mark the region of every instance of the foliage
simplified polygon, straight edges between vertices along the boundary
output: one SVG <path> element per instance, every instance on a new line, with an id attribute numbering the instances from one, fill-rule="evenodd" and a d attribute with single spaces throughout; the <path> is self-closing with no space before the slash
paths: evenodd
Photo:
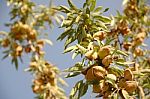
<path id="1" fill-rule="evenodd" d="M 58 38 L 58 40 L 62 40 L 65 38 L 67 38 L 64 45 L 65 48 L 64 53 L 73 52 L 73 58 L 78 55 L 81 55 L 82 61 L 75 64 L 76 65 L 65 70 L 70 73 L 65 77 L 73 77 L 81 74 L 85 75 L 85 79 L 78 82 L 72 90 L 70 96 L 72 98 L 78 99 L 82 96 L 79 97 L 80 90 L 86 90 L 84 87 L 80 89 L 78 84 L 82 84 L 84 82 L 93 87 L 93 93 L 98 93 L 97 97 L 102 97 L 105 99 L 112 98 L 116 99 L 120 97 L 127 99 L 132 98 L 138 97 L 144 99 L 146 95 L 149 95 L 149 88 L 145 88 L 144 85 L 150 86 L 148 81 L 145 80 L 149 78 L 149 72 L 140 72 L 149 70 L 149 51 L 145 45 L 144 40 L 148 38 L 150 30 L 149 31 L 150 26 L 149 21 L 149 8 L 143 0 L 139 1 L 140 0 L 124 0 L 123 4 L 124 6 L 124 13 L 120 14 L 118 11 L 118 15 L 114 17 L 113 16 L 109 17 L 103 16 L 103 13 L 109 9 L 102 10 L 102 6 L 96 7 L 96 0 L 88 0 L 83 4 L 83 8 L 77 8 L 71 0 L 68 0 L 69 7 L 64 6 L 60 6 L 58 10 L 66 14 L 68 16 L 63 21 L 61 27 L 66 29 Z M 145 64 L 142 63 L 145 62 Z"/>
<path id="2" fill-rule="evenodd" d="M 56 14 L 56 11 L 51 4 L 49 7 L 47 7 L 43 5 L 37 5 L 29 0 L 8 0 L 7 2 L 8 4 L 11 8 L 10 14 L 12 23 L 7 23 L 7 26 L 10 27 L 10 32 L 4 33 L 6 32 L 1 32 L 1 34 L 4 34 L 2 38 L 1 45 L 4 49 L 4 54 L 5 54 L 4 58 L 11 57 L 12 59 L 12 64 L 15 64 L 17 70 L 18 68 L 18 59 L 22 60 L 23 54 L 27 54 L 31 57 L 31 61 L 29 67 L 29 68 L 25 70 L 28 71 L 32 73 L 34 77 L 32 88 L 33 92 L 39 96 L 36 98 L 43 99 L 50 99 L 54 98 L 65 99 L 66 97 L 63 90 L 58 86 L 58 83 L 62 83 L 63 85 L 64 81 L 60 79 L 60 72 L 58 68 L 52 64 L 47 61 L 44 57 L 45 53 L 43 49 L 45 45 L 45 43 L 52 45 L 52 42 L 45 36 L 43 35 L 48 35 L 43 33 L 42 33 L 45 28 L 46 30 L 46 24 L 48 23 L 50 27 L 53 25 L 53 20 L 55 20 L 59 23 L 63 15 Z"/>

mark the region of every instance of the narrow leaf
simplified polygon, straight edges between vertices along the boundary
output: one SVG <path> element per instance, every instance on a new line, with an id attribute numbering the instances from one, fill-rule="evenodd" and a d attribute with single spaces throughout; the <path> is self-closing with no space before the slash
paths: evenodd
<path id="1" fill-rule="evenodd" d="M 66 48 L 63 53 L 67 53 L 71 51 L 73 51 L 78 48 L 75 46 L 71 46 L 67 48 Z"/>
<path id="2" fill-rule="evenodd" d="M 74 66 L 73 66 L 64 70 L 66 72 L 81 71 L 82 70 L 82 66 L 81 62 L 76 63 Z"/>
<path id="3" fill-rule="evenodd" d="M 92 0 L 90 8 L 90 11 L 93 11 L 96 5 L 96 0 Z"/>
<path id="4" fill-rule="evenodd" d="M 64 46 L 65 48 L 70 44 L 76 40 L 75 37 L 71 37 L 67 39 Z"/>
<path id="5" fill-rule="evenodd" d="M 82 73 L 80 72 L 73 72 L 69 73 L 66 77 L 65 75 L 65 78 L 73 77 L 78 75 Z"/>
<path id="6" fill-rule="evenodd" d="M 67 13 L 71 12 L 69 8 L 65 6 L 63 6 L 61 5 L 59 9 L 60 10 L 63 12 Z"/>
<path id="7" fill-rule="evenodd" d="M 101 16 L 94 16 L 94 18 L 99 20 L 105 23 L 110 23 L 111 21 L 109 17 L 104 16 L 100 15 Z"/>
<path id="8" fill-rule="evenodd" d="M 53 45 L 52 41 L 48 39 L 42 39 L 43 41 L 50 45 Z"/>
<path id="9" fill-rule="evenodd" d="M 57 39 L 58 40 L 62 40 L 68 35 L 72 32 L 73 32 L 73 29 L 69 29 L 67 30 L 60 35 Z"/>
<path id="10" fill-rule="evenodd" d="M 82 53 L 86 53 L 87 49 L 82 46 L 78 44 L 77 45 L 77 46 Z"/>
<path id="11" fill-rule="evenodd" d="M 116 53 L 119 54 L 126 56 L 127 56 L 129 55 L 125 52 L 120 50 L 117 50 Z"/>
<path id="12" fill-rule="evenodd" d="M 107 12 L 109 9 L 110 8 L 106 8 L 103 12 Z"/>
<path id="13" fill-rule="evenodd" d="M 78 98 L 83 97 L 81 96 L 85 95 L 88 89 L 88 84 L 87 83 L 83 83 L 80 87 L 79 89 Z"/>
<path id="14" fill-rule="evenodd" d="M 76 59 L 75 58 L 79 53 L 78 52 L 74 52 L 72 56 L 72 59 Z"/>
<path id="15" fill-rule="evenodd" d="M 102 10 L 103 7 L 102 6 L 98 6 L 94 11 L 95 12 L 100 12 L 98 11 Z"/>
<path id="16" fill-rule="evenodd" d="M 68 0 L 68 3 L 70 7 L 74 10 L 77 10 L 77 8 L 73 3 L 71 0 Z"/>

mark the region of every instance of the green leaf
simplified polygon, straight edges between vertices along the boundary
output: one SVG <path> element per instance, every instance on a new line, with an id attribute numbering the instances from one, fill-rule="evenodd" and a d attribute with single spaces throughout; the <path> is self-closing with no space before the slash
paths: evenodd
<path id="1" fill-rule="evenodd" d="M 81 15 L 78 15 L 75 20 L 76 24 L 77 23 L 80 21 L 81 17 Z"/>
<path id="2" fill-rule="evenodd" d="M 100 21 L 99 20 L 97 24 L 96 22 L 97 26 L 98 26 L 105 30 L 107 29 L 106 25 L 104 25 L 106 24 Z M 99 30 L 100 30 L 100 29 L 99 28 Z"/>
<path id="3" fill-rule="evenodd" d="M 78 99 L 84 95 L 85 95 L 88 89 L 88 84 L 86 83 L 82 83 L 80 86 L 78 95 Z"/>
<path id="4" fill-rule="evenodd" d="M 71 99 L 76 99 L 74 97 L 77 92 L 78 88 L 77 90 L 77 87 L 73 87 L 70 93 L 69 99 L 70 98 Z"/>
<path id="5" fill-rule="evenodd" d="M 89 16 L 90 12 L 90 10 L 87 6 L 86 10 L 86 14 L 88 14 Z"/>
<path id="6" fill-rule="evenodd" d="M 78 81 L 74 87 L 72 88 L 69 98 L 72 99 L 76 99 L 75 96 L 80 87 L 83 83 L 83 80 L 79 80 L 81 81 Z"/>
<path id="7" fill-rule="evenodd" d="M 125 51 L 117 50 L 116 53 L 119 54 L 126 56 L 128 56 L 128 55 Z"/>
<path id="8" fill-rule="evenodd" d="M 86 4 L 89 6 L 91 4 L 91 0 L 86 0 Z"/>
<path id="9" fill-rule="evenodd" d="M 83 63 L 79 62 L 77 63 L 73 66 L 64 70 L 66 72 L 81 71 L 82 69 L 82 64 Z"/>
<path id="10" fill-rule="evenodd" d="M 91 2 L 90 11 L 93 11 L 96 5 L 96 0 L 92 0 Z"/>
<path id="11" fill-rule="evenodd" d="M 68 78 L 76 76 L 82 73 L 80 72 L 73 72 L 69 73 L 69 74 L 64 77 L 67 78 Z"/>
<path id="12" fill-rule="evenodd" d="M 88 35 L 87 34 L 84 27 L 82 27 L 82 38 L 84 38 Z"/>
<path id="13" fill-rule="evenodd" d="M 67 39 L 64 46 L 65 48 L 70 44 L 76 40 L 75 37 L 69 37 L 71 38 L 67 37 L 69 38 Z"/>
<path id="14" fill-rule="evenodd" d="M 109 9 L 110 8 L 106 8 L 103 12 L 107 12 Z"/>
<path id="15" fill-rule="evenodd" d="M 79 62 L 77 63 L 73 66 L 64 70 L 65 72 L 69 72 L 80 71 L 82 70 L 82 64 L 83 63 Z"/>
<path id="16" fill-rule="evenodd" d="M 121 17 L 121 15 L 119 11 L 117 9 L 117 16 L 120 17 Z"/>
<path id="17" fill-rule="evenodd" d="M 106 41 L 105 46 L 110 44 L 114 39 L 112 38 L 113 39 L 110 38 L 106 38 Z"/>
<path id="18" fill-rule="evenodd" d="M 77 8 L 73 3 L 71 0 L 68 0 L 68 3 L 70 7 L 74 10 L 77 10 Z"/>
<path id="19" fill-rule="evenodd" d="M 77 46 L 73 45 L 75 46 L 71 46 L 65 49 L 63 53 L 67 53 L 71 51 L 73 51 L 77 49 Z"/>
<path id="20" fill-rule="evenodd" d="M 72 58 L 72 59 L 76 59 L 74 58 L 80 53 L 76 51 L 76 52 L 73 53 Z"/>
<path id="21" fill-rule="evenodd" d="M 70 27 L 68 26 L 72 25 L 73 21 L 74 20 L 63 20 L 61 27 Z"/>
<path id="22" fill-rule="evenodd" d="M 65 6 L 62 6 L 62 5 L 57 9 L 65 13 L 67 13 L 71 12 L 69 8 Z"/>
<path id="23" fill-rule="evenodd" d="M 142 86 L 145 88 L 146 88 L 150 89 L 150 84 L 148 83 L 147 83 Z"/>
<path id="24" fill-rule="evenodd" d="M 112 85 L 113 87 L 117 88 L 117 86 L 115 82 L 115 81 L 110 78 L 106 77 L 106 83 L 108 83 Z"/>
<path id="25" fill-rule="evenodd" d="M 102 6 L 98 6 L 94 11 L 95 12 L 100 12 L 98 11 L 102 10 L 103 7 Z"/>
<path id="26" fill-rule="evenodd" d="M 58 40 L 62 40 L 68 35 L 74 31 L 73 29 L 69 29 L 67 30 L 60 35 L 57 39 Z"/>
<path id="27" fill-rule="evenodd" d="M 122 70 L 119 68 L 114 66 L 109 68 L 109 72 L 111 72 L 111 73 L 116 75 L 119 76 L 123 75 L 123 70 Z"/>
<path id="28" fill-rule="evenodd" d="M 7 54 L 3 56 L 2 60 L 3 60 L 9 56 L 9 53 L 5 53 Z"/>
<path id="29" fill-rule="evenodd" d="M 82 46 L 78 44 L 76 45 L 82 53 L 86 53 L 87 49 Z"/>
<path id="30" fill-rule="evenodd" d="M 94 19 L 97 19 L 105 23 L 110 23 L 111 21 L 112 20 L 108 17 L 100 15 L 101 16 L 94 16 Z"/>
<path id="31" fill-rule="evenodd" d="M 16 70 L 18 70 L 18 62 L 17 58 L 13 58 L 12 60 L 12 64 L 16 64 L 15 65 Z"/>

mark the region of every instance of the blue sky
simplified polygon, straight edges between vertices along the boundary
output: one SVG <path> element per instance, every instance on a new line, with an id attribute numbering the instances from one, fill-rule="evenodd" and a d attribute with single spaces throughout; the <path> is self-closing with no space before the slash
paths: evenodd
<path id="1" fill-rule="evenodd" d="M 28 72 L 24 72 L 24 69 L 28 67 L 29 58 L 31 58 L 29 56 L 25 55 L 24 58 L 24 62 L 23 64 L 19 64 L 19 68 L 17 72 L 14 67 L 15 66 L 11 65 L 10 59 L 8 58 L 2 61 L 0 60 L 0 99 L 34 99 L 34 95 L 31 89 L 32 81 L 32 75 Z M 80 60 L 80 58 L 78 58 L 74 60 L 71 59 L 71 54 L 62 54 L 63 50 L 63 46 L 64 42 L 56 41 L 56 39 L 60 34 L 63 30 L 64 29 L 59 29 L 57 25 L 55 29 L 45 31 L 49 33 L 49 37 L 52 41 L 54 45 L 52 46 L 46 46 L 45 49 L 47 53 L 46 55 L 46 59 L 50 61 L 51 63 L 55 64 L 62 70 L 70 66 L 73 66 L 75 62 L 81 61 Z M 108 12 L 105 13 L 105 15 L 110 16 L 111 14 L 115 15 L 116 14 L 116 10 L 122 10 L 121 4 L 122 0 L 97 0 L 97 5 L 104 6 L 104 8 L 110 8 Z M 6 5 L 6 0 L 0 0 L 0 31 L 9 31 L 9 29 L 4 26 L 4 23 L 9 22 L 9 17 L 8 12 L 9 14 L 9 9 Z M 69 85 L 70 86 L 65 88 L 67 94 L 68 96 L 71 89 L 76 82 L 82 78 L 82 76 L 78 76 L 80 77 L 71 78 L 67 79 L 66 80 Z M 55 5 L 67 5 L 67 0 L 52 0 L 55 1 Z M 49 0 L 32 0 L 38 3 L 36 4 L 48 4 L 49 2 Z M 84 0 L 73 0 L 77 6 L 81 7 Z M 81 98 L 83 99 L 94 99 L 90 91 L 89 94 L 84 97 Z M 4 56 L 3 55 L 1 49 L 0 50 L 0 59 Z"/>

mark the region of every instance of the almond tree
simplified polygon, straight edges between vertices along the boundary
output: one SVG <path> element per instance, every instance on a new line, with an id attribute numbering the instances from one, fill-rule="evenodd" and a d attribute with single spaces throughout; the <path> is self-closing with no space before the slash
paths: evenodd
<path id="1" fill-rule="evenodd" d="M 72 67 L 70 67 L 64 71 L 69 72 L 66 78 L 73 77 L 81 74 L 85 76 L 85 79 L 82 79 L 76 83 L 72 90 L 70 94 L 70 99 L 78 99 L 87 93 L 88 87 L 92 87 L 93 93 L 97 93 L 97 97 L 103 97 L 103 99 L 118 99 L 120 96 L 124 99 L 136 99 L 134 98 L 142 99 L 146 99 L 150 98 L 149 96 L 150 90 L 150 62 L 149 51 L 147 46 L 144 41 L 149 37 L 150 28 L 150 24 L 149 7 L 144 0 L 123 0 L 124 9 L 123 13 L 118 12 L 116 16 L 107 17 L 102 14 L 108 10 L 107 8 L 103 10 L 101 6 L 96 7 L 96 0 L 86 0 L 84 4 L 83 3 L 83 8 L 77 8 L 71 0 L 68 0 L 69 8 L 65 6 L 60 6 L 59 10 L 68 16 L 63 21 L 61 27 L 66 29 L 59 37 L 58 40 L 62 40 L 67 37 L 64 47 L 65 47 L 64 53 L 73 52 L 72 58 L 74 59 L 77 55 L 81 56 L 82 60 L 78 62 Z"/>
<path id="2" fill-rule="evenodd" d="M 64 53 L 73 52 L 72 58 L 73 60 L 77 56 L 81 57 L 81 61 L 77 62 L 74 66 L 66 69 L 63 71 L 68 73 L 65 78 L 74 77 L 78 75 L 84 76 L 84 78 L 77 81 L 75 85 L 72 89 L 70 93 L 69 99 L 78 99 L 87 93 L 88 88 L 92 86 L 92 93 L 97 93 L 96 97 L 101 97 L 104 99 L 150 99 L 150 52 L 147 45 L 145 41 L 149 39 L 150 27 L 150 8 L 147 4 L 145 0 L 123 0 L 123 5 L 124 9 L 122 14 L 118 10 L 116 16 L 105 16 L 102 14 L 109 10 L 108 8 L 105 9 L 101 6 L 96 7 L 96 0 L 87 0 L 83 1 L 83 8 L 78 8 L 71 0 L 67 0 L 69 7 L 61 5 L 57 7 L 53 6 L 51 2 L 49 7 L 45 6 L 40 6 L 29 0 L 7 0 L 8 4 L 11 8 L 10 14 L 11 18 L 11 22 L 6 25 L 11 28 L 9 32 L 0 32 L 2 40 L 1 39 L 0 44 L 4 51 L 4 58 L 11 57 L 11 61 L 18 69 L 18 61 L 23 61 L 23 54 L 27 54 L 31 56 L 31 61 L 28 68 L 25 70 L 32 73 L 34 77 L 32 89 L 35 94 L 37 94 L 37 99 L 67 99 L 66 95 L 62 89 L 59 85 L 60 83 L 64 85 L 65 83 L 60 76 L 60 70 L 55 66 L 47 61 L 44 56 L 46 52 L 43 49 L 45 43 L 52 44 L 52 42 L 44 35 L 43 30 L 47 28 L 47 22 L 51 28 L 55 21 L 59 24 L 61 22 L 61 28 L 64 28 L 64 32 L 57 39 L 61 41 L 65 39 L 64 49 Z"/>
<path id="3" fill-rule="evenodd" d="M 44 58 L 45 54 L 45 52 L 43 49 L 45 43 L 52 45 L 52 43 L 48 38 L 47 36 L 42 36 L 45 35 L 43 30 L 47 29 L 46 23 L 47 24 L 49 24 L 50 28 L 53 23 L 53 19 L 54 20 L 58 22 L 63 18 L 62 15 L 57 14 L 57 12 L 50 3 L 49 7 L 42 5 L 40 6 L 29 0 L 7 0 L 8 5 L 11 7 L 10 15 L 11 17 L 11 22 L 6 25 L 11 28 L 9 32 L 0 32 L 2 36 L 1 45 L 4 49 L 4 56 L 3 58 L 11 57 L 11 61 L 13 65 L 14 63 L 17 70 L 18 68 L 18 63 L 19 59 L 22 63 L 23 59 L 23 54 L 29 54 L 30 57 L 31 55 L 31 61 L 29 64 L 29 68 L 25 70 L 28 71 L 32 73 L 34 77 L 32 88 L 33 92 L 36 94 L 38 99 L 65 99 L 66 97 L 63 90 L 58 86 L 59 83 L 64 84 L 64 82 L 59 76 L 60 72 L 58 68 L 49 62 Z"/>

